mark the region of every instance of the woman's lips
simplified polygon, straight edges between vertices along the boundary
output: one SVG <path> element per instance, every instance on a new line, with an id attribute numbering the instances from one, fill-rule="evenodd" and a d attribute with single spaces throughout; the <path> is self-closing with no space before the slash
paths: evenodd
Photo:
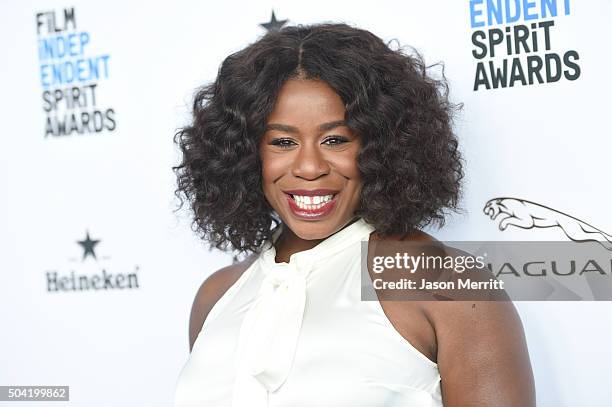
<path id="1" fill-rule="evenodd" d="M 294 215 L 302 219 L 311 220 L 316 220 L 324 217 L 330 213 L 336 205 L 337 201 L 338 193 L 334 193 L 332 199 L 326 202 L 321 202 L 319 208 L 305 209 L 307 208 L 300 207 L 292 196 L 292 194 L 286 193 L 288 205 Z M 308 195 L 304 194 L 306 196 L 314 196 L 309 194 Z"/>

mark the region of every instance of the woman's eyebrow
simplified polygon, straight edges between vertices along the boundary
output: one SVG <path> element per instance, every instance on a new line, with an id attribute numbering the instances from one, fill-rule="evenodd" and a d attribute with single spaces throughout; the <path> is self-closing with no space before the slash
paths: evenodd
<path id="1" fill-rule="evenodd" d="M 345 120 L 335 120 L 337 121 L 333 121 L 321 124 L 318 129 L 322 132 L 331 130 L 337 127 L 343 126 L 347 126 Z"/>
<path id="2" fill-rule="evenodd" d="M 299 133 L 299 131 L 296 127 L 288 125 L 280 124 L 276 124 L 272 123 L 274 124 L 267 124 L 264 131 L 275 130 L 288 133 Z"/>
<path id="3" fill-rule="evenodd" d="M 271 130 L 275 130 L 284 132 L 289 133 L 299 133 L 298 128 L 288 125 L 275 123 L 271 123 L 266 125 L 265 131 Z M 318 126 L 318 130 L 323 132 L 328 131 L 337 127 L 346 126 L 345 120 L 338 120 L 334 121 L 328 122 L 322 124 Z"/>

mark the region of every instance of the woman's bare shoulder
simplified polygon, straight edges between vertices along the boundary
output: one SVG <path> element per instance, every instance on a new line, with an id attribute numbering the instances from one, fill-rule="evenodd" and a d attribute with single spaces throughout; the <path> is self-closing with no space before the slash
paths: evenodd
<path id="1" fill-rule="evenodd" d="M 381 299 L 380 303 L 388 319 L 399 333 L 414 347 L 429 359 L 435 363 L 437 351 L 435 330 L 430 319 L 428 309 L 430 302 L 426 301 L 408 300 L 399 298 L 402 300 Z M 415 229 L 405 234 L 394 234 L 383 237 L 376 232 L 371 236 L 371 240 L 375 241 L 406 242 L 415 242 L 418 244 L 427 244 L 438 241 L 430 235 L 420 230 Z M 371 246 L 370 249 L 374 248 L 378 250 L 378 246 Z M 375 249 L 373 255 L 379 254 Z M 383 248 L 383 253 L 388 254 Z M 394 246 L 395 250 L 400 247 Z"/>
<path id="2" fill-rule="evenodd" d="M 189 346 L 191 350 L 208 314 L 215 304 L 225 293 L 240 277 L 255 260 L 258 256 L 255 253 L 244 260 L 222 268 L 213 273 L 203 281 L 196 294 L 191 309 L 189 327 Z"/>
<path id="3" fill-rule="evenodd" d="M 502 300 L 474 301 L 461 300 L 449 301 L 429 301 L 419 302 L 435 333 L 436 358 L 443 381 L 444 402 L 450 406 L 461 405 L 531 406 L 535 405 L 535 392 L 533 375 L 521 319 L 512 302 L 501 296 Z M 422 231 L 416 231 L 400 239 L 428 243 L 442 247 L 445 253 L 453 256 L 469 254 L 443 244 L 433 237 Z M 403 305 L 410 308 L 410 300 Z M 500 391 L 499 383 L 506 383 Z"/>

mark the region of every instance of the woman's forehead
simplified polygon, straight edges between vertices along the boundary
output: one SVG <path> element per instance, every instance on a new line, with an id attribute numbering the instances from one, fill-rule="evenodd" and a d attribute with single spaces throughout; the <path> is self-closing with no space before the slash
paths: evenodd
<path id="1" fill-rule="evenodd" d="M 272 111 L 268 119 L 268 123 L 289 124 L 293 125 L 318 126 L 322 124 L 336 121 L 343 120 L 345 116 L 345 108 L 342 100 L 338 94 L 325 82 L 317 80 L 311 80 L 293 79 L 286 82 L 281 88 L 278 94 Z"/>

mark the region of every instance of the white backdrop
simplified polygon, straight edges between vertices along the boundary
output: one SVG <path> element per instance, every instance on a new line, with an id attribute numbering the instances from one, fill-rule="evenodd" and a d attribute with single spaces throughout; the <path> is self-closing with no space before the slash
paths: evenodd
<path id="1" fill-rule="evenodd" d="M 481 211 L 487 200 L 497 197 L 515 197 L 563 212 L 611 233 L 609 152 L 612 146 L 607 129 L 610 85 L 608 74 L 611 60 L 606 30 L 612 21 L 612 4 L 605 0 L 557 0 L 558 16 L 498 24 L 483 29 L 554 20 L 549 33 L 551 50 L 532 54 L 578 52 L 579 78 L 548 83 L 473 91 L 477 60 L 473 55 L 470 1 L 404 2 L 292 1 L 221 2 L 201 1 L 152 2 L 23 0 L 3 3 L 0 48 L 5 56 L 0 65 L 2 132 L 0 139 L 0 310 L 0 385 L 69 385 L 71 402 L 58 405 L 87 406 L 169 406 L 172 400 L 176 379 L 188 355 L 187 328 L 190 306 L 199 284 L 213 271 L 232 262 L 229 255 L 211 251 L 190 232 L 187 212 L 175 213 L 173 166 L 179 157 L 171 139 L 177 127 L 185 123 L 194 88 L 213 79 L 222 59 L 266 33 L 258 24 L 268 22 L 272 10 L 291 25 L 340 20 L 369 30 L 386 40 L 395 38 L 422 51 L 428 64 L 444 60 L 453 100 L 466 104 L 456 126 L 467 163 L 464 214 L 454 216 L 442 230 L 427 230 L 441 240 L 568 240 L 561 228 L 509 228 L 503 231 Z M 610 406 L 612 352 L 607 344 L 612 337 L 611 302 L 536 302 L 516 304 L 525 325 L 540 406 Z M 86 32 L 89 40 L 78 57 L 107 64 L 97 79 L 75 85 L 96 84 L 96 104 L 72 112 L 113 109 L 104 131 L 45 137 L 46 114 L 41 79 L 40 40 L 49 38 L 47 12 L 54 12 L 57 27 L 62 27 L 65 8 L 73 8 L 75 25 L 68 32 Z M 91 286 L 100 284 L 111 273 L 114 289 L 49 291 L 48 273 L 55 273 L 69 288 L 71 276 L 86 278 Z M 486 0 L 472 4 L 475 22 L 486 21 Z M 540 0 L 527 0 L 527 16 L 540 12 Z M 506 58 L 503 44 L 495 58 L 484 58 L 500 66 Z M 37 35 L 37 21 L 42 21 L 42 34 Z"/>

